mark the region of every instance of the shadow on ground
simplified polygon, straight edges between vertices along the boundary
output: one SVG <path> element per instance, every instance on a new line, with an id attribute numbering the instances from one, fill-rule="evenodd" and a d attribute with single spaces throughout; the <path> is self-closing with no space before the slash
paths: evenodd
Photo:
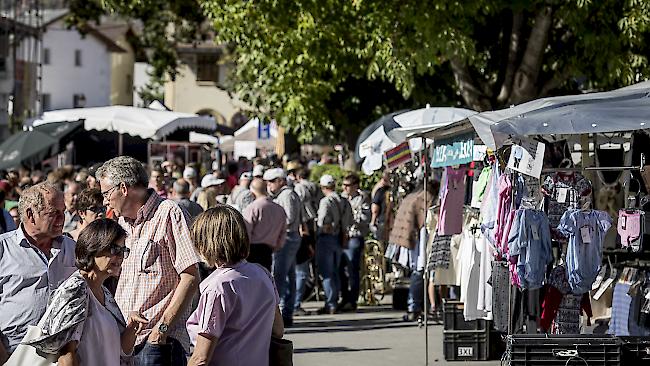
<path id="1" fill-rule="evenodd" d="M 293 327 L 286 329 L 285 333 L 290 334 L 313 333 L 317 327 L 318 332 L 338 332 L 361 331 L 368 331 L 391 328 L 404 328 L 417 326 L 417 323 L 401 321 L 402 319 L 394 317 L 384 317 L 368 319 L 337 319 L 324 317 L 312 320 L 308 317 L 293 318 L 295 322 Z"/>
<path id="2" fill-rule="evenodd" d="M 386 350 L 390 348 L 360 348 L 360 349 L 344 347 L 317 347 L 315 348 L 311 348 L 295 349 L 293 354 L 320 353 L 329 353 L 350 352 L 374 351 Z"/>

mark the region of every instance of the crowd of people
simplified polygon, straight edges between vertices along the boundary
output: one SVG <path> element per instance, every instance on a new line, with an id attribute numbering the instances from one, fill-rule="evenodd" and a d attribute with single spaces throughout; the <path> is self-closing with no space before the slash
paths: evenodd
<path id="1" fill-rule="evenodd" d="M 321 279 L 326 301 L 319 314 L 356 310 L 360 284 L 360 264 L 365 238 L 372 229 L 376 235 L 383 205 L 382 183 L 378 187 L 371 204 L 370 194 L 360 189 L 360 177 L 350 173 L 340 183 L 327 173 L 316 182 L 310 182 L 307 162 L 241 161 L 202 176 L 196 167 L 176 165 L 166 162 L 149 170 L 139 161 L 124 155 L 85 169 L 64 168 L 45 173 L 23 169 L 0 173 L 0 266 L 0 364 L 19 365 L 35 357 L 50 357 L 60 365 L 138 365 L 267 364 L 271 336 L 281 338 L 285 327 L 292 327 L 294 316 L 308 315 L 301 305 L 313 265 Z"/>

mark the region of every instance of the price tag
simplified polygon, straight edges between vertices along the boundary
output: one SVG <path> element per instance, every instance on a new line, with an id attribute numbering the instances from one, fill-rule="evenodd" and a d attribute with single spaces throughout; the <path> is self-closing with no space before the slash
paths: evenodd
<path id="1" fill-rule="evenodd" d="M 614 280 L 615 279 L 610 277 L 604 282 L 602 284 L 599 288 L 597 292 L 593 295 L 593 299 L 598 301 L 607 289 L 609 287 L 610 287 Z"/>
<path id="2" fill-rule="evenodd" d="M 539 228 L 536 226 L 532 226 L 531 228 L 533 240 L 540 240 L 539 232 Z"/>
<path id="3" fill-rule="evenodd" d="M 568 190 L 567 188 L 558 188 L 557 191 L 557 202 L 560 203 L 565 203 L 566 201 Z"/>
<path id="4" fill-rule="evenodd" d="M 580 231 L 583 244 L 587 244 L 591 243 L 591 231 L 589 226 L 584 226 L 580 228 Z"/>

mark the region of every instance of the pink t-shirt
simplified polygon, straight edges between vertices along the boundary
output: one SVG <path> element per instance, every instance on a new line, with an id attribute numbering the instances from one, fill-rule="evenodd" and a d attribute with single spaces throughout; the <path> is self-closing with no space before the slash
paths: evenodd
<path id="1" fill-rule="evenodd" d="M 268 356 L 272 327 L 279 298 L 270 274 L 262 267 L 244 260 L 232 266 L 218 268 L 200 284 L 200 298 L 198 306 L 187 321 L 187 328 L 192 344 L 196 344 L 198 334 L 206 334 L 219 338 L 210 365 L 244 366 L 249 365 L 269 365 Z"/>

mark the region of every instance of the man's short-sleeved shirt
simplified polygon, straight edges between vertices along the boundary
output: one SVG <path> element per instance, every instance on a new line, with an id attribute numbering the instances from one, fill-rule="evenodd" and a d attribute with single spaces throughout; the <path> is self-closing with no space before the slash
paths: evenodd
<path id="1" fill-rule="evenodd" d="M 161 198 L 153 190 L 149 190 L 150 196 L 144 206 L 140 208 L 134 221 L 120 217 L 119 222 L 127 232 L 126 246 L 131 250 L 130 256 L 123 261 L 121 273 L 116 292 L 115 298 L 124 316 L 127 317 L 130 312 L 141 312 L 149 321 L 148 325 L 137 338 L 136 345 L 144 342 L 153 328 L 157 325 L 170 302 L 175 289 L 179 282 L 181 273 L 190 267 L 197 264 L 200 260 L 191 240 L 188 226 L 190 221 L 185 212 L 175 201 Z M 189 352 L 189 339 L 184 324 L 192 311 L 189 307 L 182 310 L 166 335 L 180 341 L 186 352 Z"/>
<path id="2" fill-rule="evenodd" d="M 26 334 L 28 325 L 36 325 L 45 312 L 50 294 L 73 273 L 77 270 L 75 263 L 75 242 L 70 238 L 62 236 L 53 241 L 51 251 L 51 255 L 49 259 L 36 247 L 28 242 L 22 227 L 0 235 L 0 342 L 12 353 Z"/>

